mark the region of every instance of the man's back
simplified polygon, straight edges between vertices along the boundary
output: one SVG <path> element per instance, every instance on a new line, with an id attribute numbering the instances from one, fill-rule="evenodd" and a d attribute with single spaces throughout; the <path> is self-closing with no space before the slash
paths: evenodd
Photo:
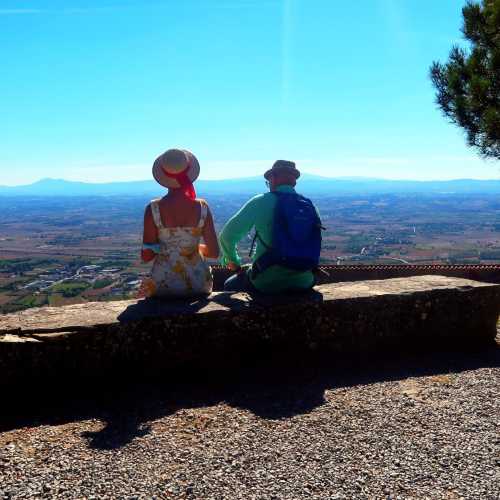
<path id="1" fill-rule="evenodd" d="M 220 241 L 225 262 L 241 263 L 236 250 L 237 243 L 254 227 L 259 236 L 256 241 L 256 247 L 253 262 L 260 258 L 272 244 L 274 215 L 278 196 L 270 192 L 252 198 L 235 216 L 230 219 L 221 232 Z M 312 271 L 297 271 L 278 265 L 273 265 L 254 276 L 250 275 L 250 281 L 257 290 L 265 293 L 274 294 L 286 291 L 295 290 L 299 291 L 311 288 L 314 283 L 314 276 Z M 277 193 L 295 193 L 293 186 L 283 185 L 276 188 Z"/>

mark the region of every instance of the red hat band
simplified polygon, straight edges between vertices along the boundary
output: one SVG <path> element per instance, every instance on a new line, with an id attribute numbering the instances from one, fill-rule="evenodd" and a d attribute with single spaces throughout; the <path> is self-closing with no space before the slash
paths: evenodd
<path id="1" fill-rule="evenodd" d="M 191 165 L 190 164 L 182 171 L 177 173 L 173 173 L 169 172 L 163 167 L 161 168 L 166 176 L 175 180 L 179 183 L 179 185 L 186 197 L 193 200 L 196 199 L 196 192 L 192 182 L 188 175 L 189 170 Z"/>

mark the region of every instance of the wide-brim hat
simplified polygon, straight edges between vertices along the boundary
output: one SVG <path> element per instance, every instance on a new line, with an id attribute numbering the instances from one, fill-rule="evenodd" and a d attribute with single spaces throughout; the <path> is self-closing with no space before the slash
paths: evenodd
<path id="1" fill-rule="evenodd" d="M 291 161 L 282 160 L 278 160 L 273 164 L 272 168 L 266 171 L 264 175 L 265 179 L 269 180 L 270 176 L 276 173 L 282 173 L 286 172 L 294 175 L 297 180 L 300 177 L 301 173 L 296 167 L 295 163 Z"/>
<path id="2" fill-rule="evenodd" d="M 154 179 L 161 185 L 168 188 L 180 188 L 181 185 L 175 176 L 184 172 L 189 180 L 193 182 L 197 179 L 200 173 L 200 166 L 198 161 L 194 154 L 187 150 L 177 149 L 169 149 L 155 160 L 152 169 Z"/>

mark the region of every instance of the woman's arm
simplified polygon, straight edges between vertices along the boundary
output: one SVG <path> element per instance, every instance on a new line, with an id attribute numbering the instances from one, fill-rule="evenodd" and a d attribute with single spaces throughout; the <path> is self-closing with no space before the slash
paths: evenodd
<path id="1" fill-rule="evenodd" d="M 158 232 L 156 226 L 154 222 L 152 213 L 150 205 L 145 208 L 144 221 L 143 244 L 158 244 Z M 152 249 L 141 249 L 141 257 L 143 261 L 147 263 L 155 259 L 156 254 Z"/>
<path id="2" fill-rule="evenodd" d="M 203 229 L 203 239 L 205 244 L 200 245 L 200 252 L 204 257 L 209 258 L 217 259 L 219 256 L 219 245 L 214 225 L 213 217 L 209 208 L 207 204 L 207 215 Z"/>

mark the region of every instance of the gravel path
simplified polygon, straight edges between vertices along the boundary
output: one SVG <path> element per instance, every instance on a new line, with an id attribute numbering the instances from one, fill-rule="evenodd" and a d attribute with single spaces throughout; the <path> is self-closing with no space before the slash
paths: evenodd
<path id="1" fill-rule="evenodd" d="M 117 388 L 116 384 L 93 390 L 75 389 L 73 395 L 57 393 L 54 398 L 27 396 L 22 407 L 9 400 L 4 406 L 0 437 L 0 498 L 113 498 L 294 499 L 305 498 L 338 499 L 500 499 L 500 348 L 478 353 L 443 353 L 430 356 L 416 355 L 398 360 L 346 360 L 335 365 L 318 362 L 295 366 L 249 368 L 229 382 L 216 378 L 199 383 L 138 383 Z M 64 397 L 64 404 L 53 403 L 58 397 Z"/>

